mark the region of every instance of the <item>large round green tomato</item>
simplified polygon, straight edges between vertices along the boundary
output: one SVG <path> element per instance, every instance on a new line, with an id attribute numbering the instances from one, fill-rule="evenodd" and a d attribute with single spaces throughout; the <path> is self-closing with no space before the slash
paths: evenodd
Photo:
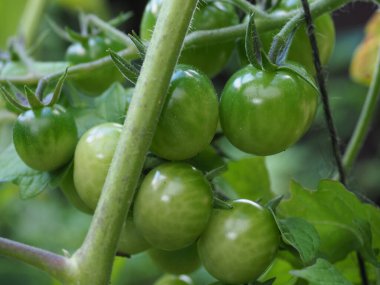
<path id="1" fill-rule="evenodd" d="M 190 277 L 186 275 L 181 275 L 179 276 L 171 275 L 168 274 L 163 276 L 154 283 L 154 285 L 192 285 L 193 283 Z"/>
<path id="2" fill-rule="evenodd" d="M 228 61 L 235 45 L 232 41 L 220 44 L 206 44 L 202 46 L 184 49 L 178 62 L 195 66 L 211 77 L 215 75 L 221 71 Z M 198 7 L 196 11 L 192 22 L 191 31 L 208 30 L 226 27 L 238 24 L 239 20 L 238 16 L 232 5 L 221 1 L 199 1 Z M 140 28 L 142 40 L 150 40 L 159 12 L 163 0 L 151 0 L 146 7 L 143 16 Z"/>
<path id="3" fill-rule="evenodd" d="M 220 120 L 224 133 L 231 143 L 243 151 L 258 155 L 270 155 L 283 151 L 296 142 L 308 129 L 314 117 L 316 111 L 318 94 L 316 90 L 302 78 L 292 72 L 286 71 L 269 71 L 259 70 L 252 66 L 248 65 L 233 75 L 226 84 L 221 96 L 220 107 Z"/>
<path id="4" fill-rule="evenodd" d="M 29 110 L 19 115 L 15 123 L 13 131 L 13 139 L 16 151 L 22 160 L 29 166 L 34 169 L 44 171 L 52 171 L 57 169 L 69 162 L 73 156 L 77 141 L 77 128 L 73 116 L 69 113 L 60 105 L 56 105 L 52 107 L 45 107 L 34 110 Z"/>
<path id="5" fill-rule="evenodd" d="M 202 173 L 191 166 L 183 163 L 167 163 L 159 166 L 152 170 L 144 179 L 138 192 L 134 204 L 134 219 L 136 226 L 143 236 L 153 247 L 164 250 L 176 250 L 192 245 L 206 227 L 212 208 L 212 197 L 211 186 Z"/>
<path id="6" fill-rule="evenodd" d="M 272 215 L 268 210 L 253 202 L 248 200 L 237 200 L 232 203 L 233 209 L 228 210 L 220 209 L 214 209 L 211 217 L 208 226 L 201 236 L 198 242 L 198 252 L 202 263 L 209 273 L 219 280 L 226 283 L 239 284 L 247 283 L 258 278 L 272 262 L 276 254 L 280 241 L 280 235 L 275 221 Z"/>
<path id="7" fill-rule="evenodd" d="M 122 125 L 114 123 L 106 123 L 94 127 L 87 131 L 80 139 L 75 150 L 74 165 L 74 183 L 80 197 L 87 206 L 92 209 L 95 209 L 102 190 L 115 149 L 122 130 Z"/>
<path id="8" fill-rule="evenodd" d="M 314 20 L 315 32 L 320 57 L 322 65 L 327 64 L 332 54 L 335 43 L 335 29 L 332 17 L 328 14 L 324 14 Z M 302 23 L 295 34 L 291 46 L 288 53 L 287 60 L 296 62 L 302 65 L 310 74 L 315 74 L 312 51 L 307 31 L 306 25 Z M 282 14 L 293 9 L 300 8 L 301 2 L 298 0 L 287 0 L 281 2 L 281 5 L 272 13 L 277 14 Z M 267 32 L 260 35 L 264 50 L 269 51 L 273 38 L 280 30 L 276 30 Z M 243 64 L 249 64 L 245 54 L 241 58 Z"/>
<path id="9" fill-rule="evenodd" d="M 183 160 L 194 156 L 207 147 L 214 135 L 217 127 L 218 119 L 218 101 L 216 93 L 210 80 L 202 73 L 188 66 L 179 65 L 173 74 L 165 104 L 163 108 L 153 140 L 151 148 L 154 153 L 163 158 L 170 160 Z"/>
<path id="10" fill-rule="evenodd" d="M 157 265 L 161 269 L 166 272 L 174 274 L 188 274 L 196 270 L 200 266 L 200 262 L 199 257 L 197 251 L 197 247 L 196 242 L 188 247 L 182 249 L 171 251 L 167 251 L 153 248 L 148 251 L 148 253 L 151 258 Z"/>

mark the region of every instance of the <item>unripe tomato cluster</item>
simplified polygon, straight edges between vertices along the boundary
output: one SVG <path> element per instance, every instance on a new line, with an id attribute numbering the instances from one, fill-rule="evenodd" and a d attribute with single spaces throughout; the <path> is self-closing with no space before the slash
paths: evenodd
<path id="1" fill-rule="evenodd" d="M 230 284 L 241 284 L 256 280 L 268 267 L 275 257 L 280 241 L 280 235 L 271 211 L 252 201 L 246 200 L 231 201 L 231 209 L 213 208 L 214 196 L 213 186 L 202 171 L 211 171 L 222 159 L 213 153 L 214 149 L 210 146 L 219 122 L 223 133 L 232 144 L 244 152 L 256 155 L 271 155 L 285 150 L 298 141 L 311 125 L 317 108 L 317 92 L 307 80 L 297 74 L 286 70 L 262 70 L 252 65 L 247 65 L 232 75 L 224 87 L 219 100 L 209 76 L 217 75 L 226 64 L 234 48 L 234 43 L 226 43 L 221 46 L 207 45 L 183 51 L 171 79 L 168 94 L 152 140 L 150 152 L 165 162 L 155 167 L 142 177 L 131 210 L 124 224 L 118 246 L 120 252 L 131 255 L 147 250 L 152 259 L 165 271 L 174 274 L 189 274 L 201 265 L 218 280 Z M 73 173 L 68 174 L 69 179 L 61 186 L 75 189 L 76 201 L 90 211 L 95 211 L 123 126 L 112 122 L 95 126 L 83 134 L 77 143 L 77 131 L 73 120 L 63 108 L 56 106 L 47 110 L 29 111 L 20 116 L 14 130 L 14 144 L 19 155 L 30 167 L 44 171 L 52 171 L 64 166 L 74 157 Z M 239 18 L 233 6 L 223 1 L 202 2 L 194 15 L 192 29 L 197 30 L 227 27 L 239 23 Z M 105 48 L 111 46 L 97 38 L 89 38 L 88 47 L 75 43 L 67 50 L 67 60 L 78 63 L 102 57 Z M 160 9 L 161 0 L 151 0 L 146 7 L 141 26 L 141 35 L 144 40 L 149 40 Z M 186 280 L 168 275 L 156 284 L 191 284 Z M 47 130 L 44 137 L 34 131 L 40 117 L 45 117 L 50 123 L 41 122 L 41 129 Z M 82 85 L 87 93 L 101 92 L 106 86 Z M 296 45 L 305 38 L 302 29 L 295 37 L 291 50 L 297 50 Z M 307 70 L 311 70 L 310 58 L 301 56 L 299 62 Z M 210 153 L 218 159 L 203 163 L 193 158 L 199 155 L 208 159 Z M 328 59 L 332 46 L 322 49 L 324 58 Z M 55 116 L 59 116 L 59 133 L 65 136 L 56 135 Z M 329 22 L 326 34 L 333 37 L 333 30 Z M 47 160 L 34 158 L 36 153 L 43 153 Z M 60 157 L 53 157 L 55 148 L 60 148 Z M 287 10 L 289 5 L 284 4 L 283 10 Z M 324 21 L 331 20 L 327 14 Z M 35 137 L 44 138 L 39 142 Z M 294 60 L 293 55 L 292 51 L 289 56 Z M 74 79 L 79 83 L 81 78 Z"/>

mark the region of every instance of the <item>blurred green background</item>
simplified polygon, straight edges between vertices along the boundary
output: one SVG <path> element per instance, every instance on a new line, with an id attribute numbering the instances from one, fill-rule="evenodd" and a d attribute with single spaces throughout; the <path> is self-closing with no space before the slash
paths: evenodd
<path id="1" fill-rule="evenodd" d="M 59 191 L 48 191 L 31 200 L 20 200 L 17 187 L 10 184 L 0 184 L 0 236 L 12 239 L 60 253 L 64 250 L 72 253 L 81 244 L 89 225 L 91 217 L 80 212 L 71 206 Z M 335 13 L 334 17 L 337 29 L 337 41 L 334 54 L 328 66 L 328 86 L 333 112 L 343 149 L 350 138 L 364 100 L 367 89 L 352 82 L 348 76 L 348 69 L 353 51 L 362 39 L 364 24 L 375 9 L 374 5 L 354 3 Z M 334 171 L 334 163 L 330 149 L 330 143 L 321 107 L 312 128 L 299 143 L 282 153 L 267 158 L 267 165 L 270 173 L 272 190 L 277 193 L 285 193 L 292 178 L 313 189 L 321 178 L 330 177 Z M 62 26 L 68 26 L 78 29 L 78 11 L 93 12 L 105 18 L 117 15 L 122 11 L 132 10 L 135 16 L 121 27 L 126 32 L 139 29 L 139 21 L 146 1 L 98 0 L 50 0 L 44 13 Z M 363 149 L 353 170 L 349 177 L 349 185 L 352 190 L 359 191 L 379 203 L 380 167 L 380 117 L 378 112 Z M 120 258 L 116 260 L 112 284 L 151 284 L 161 273 L 145 254 L 140 254 L 128 260 Z M 43 285 L 58 284 L 46 274 L 14 260 L 0 257 L 0 284 L 9 285 Z M 0 28 L 0 50 L 6 49 L 8 37 L 19 30 L 19 24 L 24 18 L 23 14 L 28 0 L 0 0 L 0 18 L 3 24 Z M 47 23 L 46 17 L 42 17 L 38 29 L 37 35 L 47 33 L 42 44 L 33 56 L 41 61 L 62 59 L 65 50 L 69 43 L 65 42 L 52 32 Z M 14 117 L 8 113 L 0 111 L 0 151 L 4 149 L 11 139 L 11 130 Z M 213 81 L 220 92 L 225 81 L 238 65 L 235 55 L 225 71 Z M 198 284 L 207 284 L 212 278 L 201 269 L 194 274 L 194 281 Z"/>

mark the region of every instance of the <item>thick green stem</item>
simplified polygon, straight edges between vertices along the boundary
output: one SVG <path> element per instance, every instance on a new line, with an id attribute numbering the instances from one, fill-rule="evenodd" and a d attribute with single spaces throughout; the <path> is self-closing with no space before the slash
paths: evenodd
<path id="1" fill-rule="evenodd" d="M 73 275 L 74 269 L 68 258 L 37 248 L 3 238 L 0 238 L 0 254 L 5 256 L 10 257 L 17 259 L 42 270 L 48 273 L 53 277 L 63 282 L 66 282 Z"/>
<path id="2" fill-rule="evenodd" d="M 375 113 L 376 107 L 376 103 L 380 95 L 380 48 L 374 73 L 372 81 L 365 101 L 358 121 L 353 134 L 347 148 L 343 158 L 343 166 L 347 172 L 351 169 L 353 164 L 357 157 L 362 147 L 368 132 Z"/>
<path id="3" fill-rule="evenodd" d="M 166 95 L 172 73 L 174 69 L 194 10 L 196 6 L 197 0 L 176 1 L 166 0 L 163 4 L 146 56 L 135 90 L 122 133 L 114 155 L 106 181 L 87 236 L 82 246 L 73 256 L 73 260 L 79 267 L 78 284 L 101 285 L 108 284 L 116 248 L 122 225 L 126 218 L 143 165 L 145 157 L 150 145 Z"/>

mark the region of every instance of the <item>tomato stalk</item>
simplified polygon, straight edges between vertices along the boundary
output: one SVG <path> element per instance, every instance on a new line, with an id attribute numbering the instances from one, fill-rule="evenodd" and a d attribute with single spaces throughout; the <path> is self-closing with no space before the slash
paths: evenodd
<path id="1" fill-rule="evenodd" d="M 108 283 L 117 244 L 122 225 L 126 218 L 143 165 L 145 157 L 150 145 L 166 95 L 170 79 L 179 55 L 197 0 L 190 0 L 186 1 L 164 1 L 158 21 L 142 67 L 141 74 L 137 82 L 134 94 L 120 139 L 115 152 L 104 187 L 87 236 L 81 248 L 74 254 L 72 261 L 79 266 L 77 279 L 75 284 L 95 284 L 103 285 Z"/>
<path id="2" fill-rule="evenodd" d="M 247 23 L 243 23 L 235 26 L 213 30 L 197 31 L 193 32 L 186 37 L 185 44 L 185 48 L 212 44 L 224 42 L 233 41 L 237 38 L 243 38 L 245 34 Z M 303 18 L 303 12 L 299 11 L 291 11 L 280 15 L 271 15 L 268 17 L 258 17 L 256 20 L 256 26 L 259 33 L 275 29 L 282 26 L 290 21 L 296 22 L 288 25 L 296 25 L 299 20 Z M 352 2 L 352 0 L 321 0 L 312 2 L 311 7 L 312 16 L 317 17 L 325 13 L 333 11 L 348 3 Z M 281 35 L 285 42 L 288 35 Z M 253 9 L 251 12 L 256 13 Z"/>

